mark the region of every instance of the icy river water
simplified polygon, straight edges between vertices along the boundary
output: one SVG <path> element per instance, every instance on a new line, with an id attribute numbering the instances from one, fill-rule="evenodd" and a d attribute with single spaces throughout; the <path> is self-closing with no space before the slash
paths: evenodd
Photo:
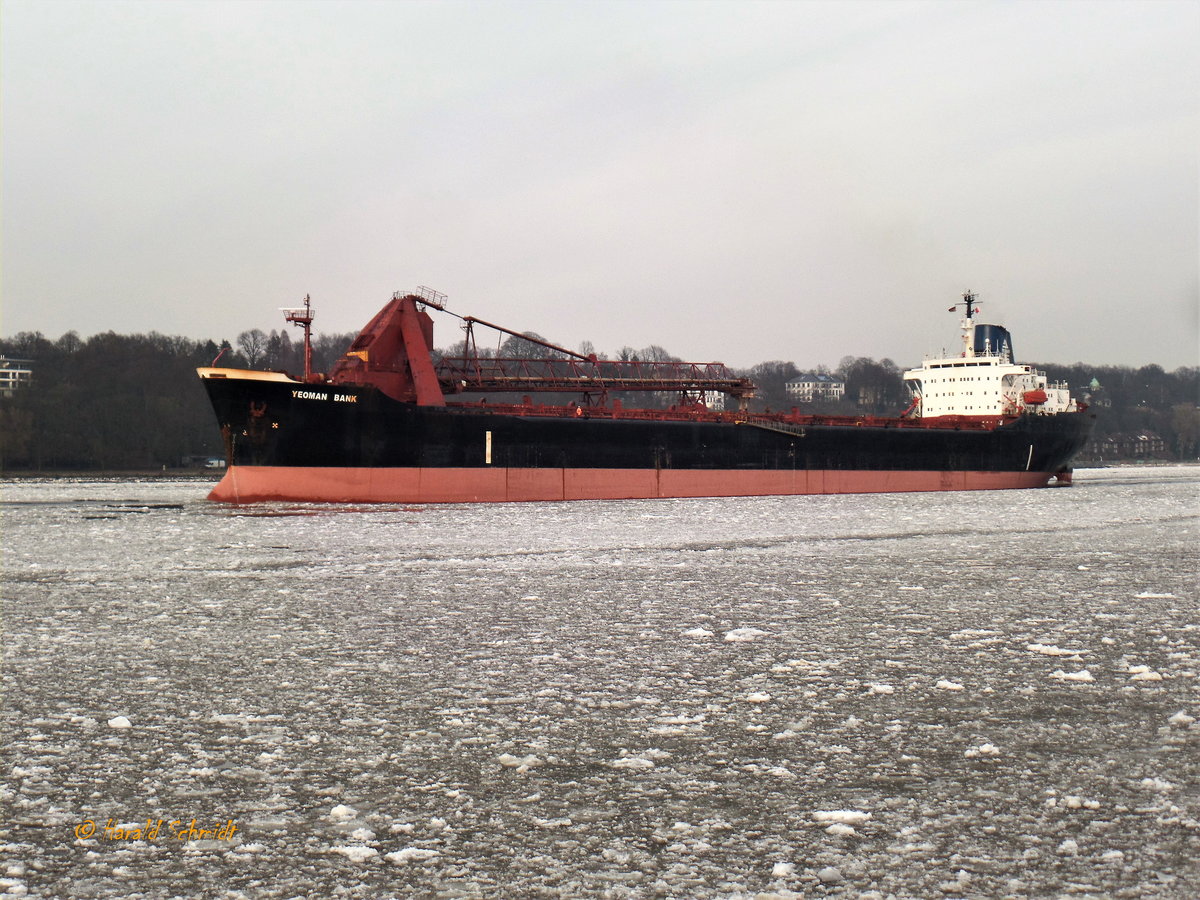
<path id="1" fill-rule="evenodd" d="M 1197 586 L 1200 467 L 1079 470 L 1073 489 L 930 494 L 426 507 L 216 506 L 201 481 L 5 481 L 3 485 L 3 746 L 0 773 L 0 893 L 45 897 L 389 898 L 1200 897 L 1200 600 Z"/>

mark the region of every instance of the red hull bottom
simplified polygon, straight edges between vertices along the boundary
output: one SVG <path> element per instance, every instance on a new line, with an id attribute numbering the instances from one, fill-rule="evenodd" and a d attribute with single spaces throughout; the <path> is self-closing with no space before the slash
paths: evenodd
<path id="1" fill-rule="evenodd" d="M 1017 489 L 1045 486 L 1052 476 L 1042 472 L 789 470 L 785 471 L 609 469 L 399 468 L 278 467 L 232 466 L 209 495 L 210 500 L 235 503 L 274 501 L 357 503 L 457 503 L 794 495 Z"/>

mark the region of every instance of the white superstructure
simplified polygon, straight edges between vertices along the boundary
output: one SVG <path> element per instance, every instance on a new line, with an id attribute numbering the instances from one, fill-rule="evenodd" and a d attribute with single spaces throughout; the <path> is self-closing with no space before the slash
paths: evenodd
<path id="1" fill-rule="evenodd" d="M 964 297 L 965 314 L 961 322 L 963 333 L 963 348 L 959 356 L 925 359 L 920 367 L 905 371 L 903 378 L 913 397 L 913 406 L 909 415 L 926 419 L 945 416 L 995 417 L 1028 414 L 1049 415 L 1077 410 L 1066 384 L 1050 384 L 1044 372 L 1013 362 L 1011 337 L 1002 326 L 975 323 L 974 316 L 978 311 L 974 294 L 968 292 Z"/>

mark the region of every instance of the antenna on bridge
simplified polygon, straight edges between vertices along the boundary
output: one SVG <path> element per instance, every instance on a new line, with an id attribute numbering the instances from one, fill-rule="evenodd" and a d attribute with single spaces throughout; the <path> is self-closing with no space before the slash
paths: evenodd
<path id="1" fill-rule="evenodd" d="M 979 313 L 978 305 L 977 294 L 968 290 L 963 295 L 963 300 L 959 303 L 954 304 L 948 311 L 954 312 L 959 306 L 963 306 L 966 318 L 969 320 Z"/>

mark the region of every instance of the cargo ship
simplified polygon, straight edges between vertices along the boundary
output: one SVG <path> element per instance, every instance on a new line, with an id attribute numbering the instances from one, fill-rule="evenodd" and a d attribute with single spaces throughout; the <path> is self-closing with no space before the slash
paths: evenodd
<path id="1" fill-rule="evenodd" d="M 218 417 L 227 470 L 208 498 L 233 503 L 272 501 L 400 504 L 790 495 L 1029 488 L 1070 483 L 1070 462 L 1089 437 L 1094 418 L 1067 388 L 1013 359 L 1011 334 L 1002 326 L 978 323 L 979 300 L 969 292 L 962 299 L 962 348 L 955 355 L 931 359 L 903 374 L 912 402 L 893 417 L 819 415 L 793 408 L 790 412 L 750 412 L 756 385 L 721 364 L 599 359 L 446 308 L 445 296 L 427 288 L 395 293 L 327 373 L 312 372 L 311 303 L 284 311 L 286 320 L 304 329 L 304 374 L 211 367 L 197 369 Z M 443 356 L 434 350 L 432 311 L 458 318 L 466 335 L 460 356 Z M 503 357 L 479 352 L 475 329 L 496 329 L 524 352 Z M 665 409 L 637 405 L 636 398 L 649 396 Z"/>

